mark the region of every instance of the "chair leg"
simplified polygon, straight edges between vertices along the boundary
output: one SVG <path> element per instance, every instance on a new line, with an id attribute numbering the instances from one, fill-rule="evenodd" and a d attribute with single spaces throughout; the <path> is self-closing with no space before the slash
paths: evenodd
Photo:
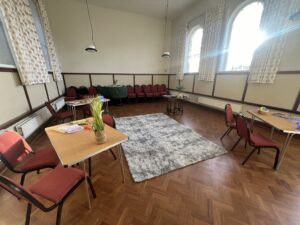
<path id="1" fill-rule="evenodd" d="M 92 161 L 90 157 L 88 160 L 89 173 L 89 177 L 93 176 L 92 175 Z"/>
<path id="2" fill-rule="evenodd" d="M 250 153 L 245 159 L 242 163 L 243 166 L 249 159 L 252 155 L 258 148 L 254 148 Z"/>
<path id="3" fill-rule="evenodd" d="M 279 159 L 280 154 L 280 150 L 277 148 L 275 148 L 276 152 L 275 161 L 274 162 L 273 169 L 276 170 L 277 170 L 277 166 Z"/>
<path id="4" fill-rule="evenodd" d="M 40 170 L 37 170 L 37 174 L 40 174 Z"/>
<path id="5" fill-rule="evenodd" d="M 228 133 L 229 135 L 229 133 L 232 128 L 230 126 L 226 131 L 221 137 L 220 140 L 222 140 Z"/>
<path id="6" fill-rule="evenodd" d="M 238 145 L 242 138 L 240 137 L 238 140 L 231 149 L 231 151 L 233 151 L 237 145 Z"/>
<path id="7" fill-rule="evenodd" d="M 247 146 L 247 140 L 245 140 L 245 144 L 244 147 L 246 150 Z"/>
<path id="8" fill-rule="evenodd" d="M 60 225 L 61 221 L 62 210 L 63 206 L 63 201 L 58 207 L 57 212 L 56 225 Z"/>
<path id="9" fill-rule="evenodd" d="M 261 150 L 262 149 L 258 148 L 257 154 L 260 155 L 261 151 Z"/>
<path id="10" fill-rule="evenodd" d="M 21 179 L 20 184 L 23 185 L 24 185 L 26 173 L 23 173 L 21 177 Z"/>
<path id="11" fill-rule="evenodd" d="M 92 183 L 90 177 L 87 177 L 87 180 L 91 191 L 94 199 L 95 197 L 96 199 L 96 192 L 95 191 Z"/>
<path id="12" fill-rule="evenodd" d="M 117 159 L 117 158 L 113 151 L 111 150 L 113 149 L 109 149 L 115 160 Z"/>
<path id="13" fill-rule="evenodd" d="M 27 205 L 27 209 L 26 216 L 25 225 L 29 225 L 30 223 L 30 219 L 31 213 L 32 205 L 28 203 Z"/>

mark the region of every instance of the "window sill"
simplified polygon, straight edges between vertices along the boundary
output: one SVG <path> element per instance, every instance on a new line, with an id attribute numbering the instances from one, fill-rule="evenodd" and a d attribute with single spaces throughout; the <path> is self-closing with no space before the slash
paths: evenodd
<path id="1" fill-rule="evenodd" d="M 248 75 L 249 73 L 249 71 L 248 70 L 245 70 L 241 71 L 219 71 L 215 74 L 220 75 Z"/>

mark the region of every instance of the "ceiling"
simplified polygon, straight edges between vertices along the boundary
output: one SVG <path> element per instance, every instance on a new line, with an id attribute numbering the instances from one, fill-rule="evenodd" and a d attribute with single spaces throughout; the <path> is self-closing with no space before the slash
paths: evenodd
<path id="1" fill-rule="evenodd" d="M 131 12 L 148 16 L 159 18 L 163 18 L 164 16 L 165 4 L 165 0 L 88 0 L 89 4 L 93 5 L 92 4 L 108 8 Z M 174 18 L 178 16 L 181 12 L 190 7 L 199 0 L 169 0 L 169 17 Z M 82 0 L 81 1 L 86 2 Z"/>

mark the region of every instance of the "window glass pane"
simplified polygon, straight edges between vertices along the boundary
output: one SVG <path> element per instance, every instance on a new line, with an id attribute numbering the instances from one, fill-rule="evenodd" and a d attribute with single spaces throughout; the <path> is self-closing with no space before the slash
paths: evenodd
<path id="1" fill-rule="evenodd" d="M 185 59 L 185 72 L 189 73 L 198 72 L 199 70 L 200 54 L 201 50 L 202 38 L 203 34 L 203 30 L 202 28 L 198 28 L 190 34 L 187 45 L 187 53 Z"/>
<path id="2" fill-rule="evenodd" d="M 227 60 L 226 70 L 230 71 L 235 70 L 249 70 L 253 55 L 255 50 L 266 38 L 264 34 L 260 29 L 260 22 L 263 10 L 263 4 L 260 2 L 255 2 L 248 5 L 242 9 L 236 17 L 232 25 L 232 29 L 231 34 L 228 51 Z"/>
<path id="3" fill-rule="evenodd" d="M 15 65 L 13 57 L 10 49 L 9 46 L 8 42 L 6 38 L 4 28 L 2 23 L 0 20 L 0 64 L 4 66 L 4 65 L 13 66 Z"/>
<path id="4" fill-rule="evenodd" d="M 44 56 L 47 66 L 48 70 L 51 71 L 51 67 L 47 44 L 45 35 L 38 10 L 36 3 L 35 4 L 34 0 L 29 0 L 29 2 L 32 13 L 37 31 L 38 35 L 41 45 Z"/>

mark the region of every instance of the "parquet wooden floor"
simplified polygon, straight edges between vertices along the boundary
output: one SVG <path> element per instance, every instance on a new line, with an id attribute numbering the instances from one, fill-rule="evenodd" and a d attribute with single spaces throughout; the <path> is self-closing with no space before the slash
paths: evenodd
<path id="1" fill-rule="evenodd" d="M 66 202 L 63 209 L 62 224 L 95 225 L 300 225 L 300 156 L 299 151 L 300 139 L 293 139 L 279 172 L 272 170 L 273 152 L 264 151 L 259 155 L 254 155 L 244 167 L 240 163 L 250 149 L 245 150 L 242 142 L 234 151 L 219 157 L 196 164 L 141 183 L 133 183 L 126 163 L 126 183 L 122 184 L 122 177 L 118 160 L 114 160 L 109 152 L 96 156 L 93 162 L 93 181 L 97 194 L 97 199 L 92 200 L 92 209 L 88 211 L 84 186 L 82 185 Z M 222 113 L 190 104 L 185 104 L 184 115 L 173 117 L 178 121 L 195 130 L 212 141 L 221 145 L 219 138 L 225 130 L 224 119 Z M 26 205 L 0 189 L 0 225 L 24 224 Z M 160 112 L 165 112 L 165 102 L 153 102 L 110 107 L 111 112 L 117 117 Z M 44 213 L 34 207 L 31 221 L 31 225 L 46 225 L 55 224 L 56 210 L 50 213 Z M 43 131 L 32 143 L 33 147 L 38 147 L 50 144 Z M 224 148 L 229 149 L 238 137 L 233 131 L 230 136 L 224 137 Z M 41 175 L 31 174 L 24 184 L 29 184 L 48 171 L 43 171 Z M 262 127 L 256 127 L 256 130 L 263 134 L 268 135 L 270 130 Z M 285 139 L 280 133 L 275 133 L 274 139 L 280 143 Z M 6 172 L 7 176 L 19 179 L 19 175 Z"/>

